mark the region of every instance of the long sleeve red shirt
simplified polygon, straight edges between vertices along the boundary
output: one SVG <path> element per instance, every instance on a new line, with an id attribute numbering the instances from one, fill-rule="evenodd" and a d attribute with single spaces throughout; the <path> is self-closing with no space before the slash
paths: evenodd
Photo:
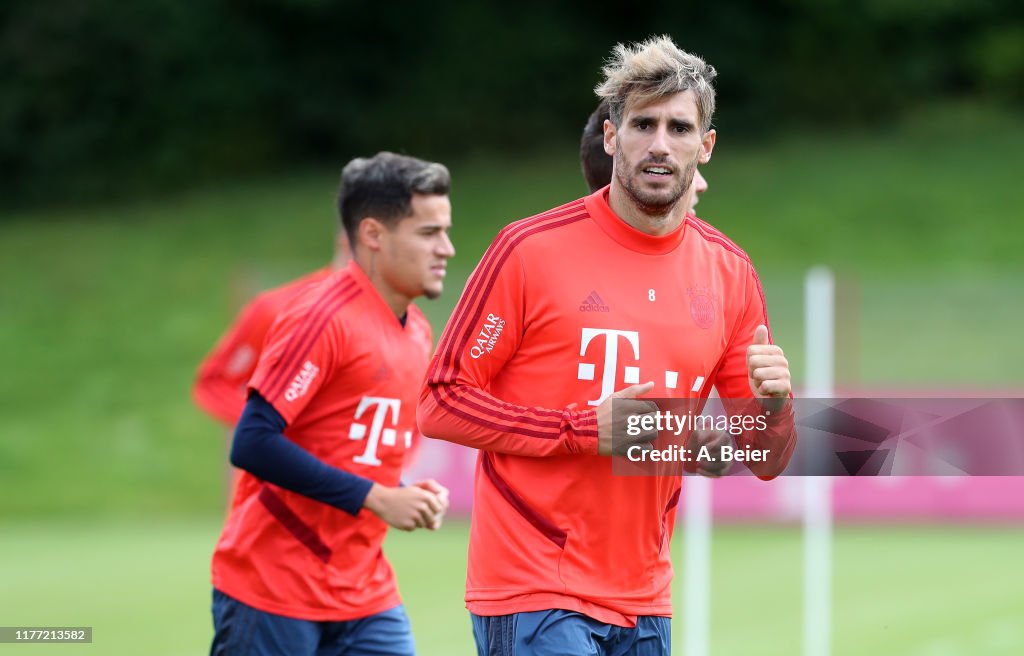
<path id="1" fill-rule="evenodd" d="M 745 356 L 757 326 L 768 322 L 761 285 L 747 255 L 715 229 L 691 215 L 673 233 L 655 237 L 632 228 L 611 211 L 605 190 L 508 226 L 496 238 L 472 276 L 438 345 L 419 404 L 418 419 L 422 434 L 480 448 L 476 473 L 466 598 L 468 610 L 483 616 L 557 608 L 577 611 L 604 622 L 631 627 L 638 615 L 671 615 L 671 565 L 669 547 L 681 485 L 679 476 L 613 476 L 611 458 L 598 455 L 596 408 L 610 394 L 634 383 L 655 381 L 650 397 L 705 399 L 714 385 L 722 398 L 751 398 Z M 787 461 L 796 437 L 791 425 L 760 436 L 758 447 L 772 449 L 773 462 L 750 465 L 759 476 L 777 475 Z"/>

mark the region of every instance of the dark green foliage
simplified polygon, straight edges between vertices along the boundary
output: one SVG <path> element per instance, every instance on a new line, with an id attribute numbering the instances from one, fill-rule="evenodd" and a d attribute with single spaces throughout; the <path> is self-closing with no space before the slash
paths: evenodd
<path id="1" fill-rule="evenodd" d="M 318 0 L 139 0 L 127 3 L 110 0 L 7 0 L 0 11 L 0 193 L 6 201 L 70 200 L 121 191 L 157 188 L 311 161 L 339 163 L 352 156 L 386 148 L 438 158 L 484 151 L 510 152 L 554 138 L 564 142 L 576 135 L 593 104 L 600 64 L 614 43 L 669 32 L 682 46 L 702 54 L 719 69 L 720 107 L 717 123 L 731 132 L 760 133 L 805 122 L 829 125 L 886 123 L 898 112 L 939 96 L 978 94 L 1020 104 L 1024 78 L 1024 24 L 1019 3 L 1009 0 L 966 2 L 918 0 L 752 0 L 673 3 L 644 11 L 589 5 L 586 15 L 556 3 L 361 3 Z"/>

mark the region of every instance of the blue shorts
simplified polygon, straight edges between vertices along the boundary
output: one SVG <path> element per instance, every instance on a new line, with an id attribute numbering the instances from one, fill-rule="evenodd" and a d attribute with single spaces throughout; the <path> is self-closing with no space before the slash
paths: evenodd
<path id="1" fill-rule="evenodd" d="M 656 616 L 640 616 L 634 629 L 602 623 L 578 612 L 554 609 L 493 617 L 471 615 L 478 656 L 562 656 L 568 654 L 584 656 L 663 656 L 671 653 L 671 618 Z"/>
<path id="2" fill-rule="evenodd" d="M 365 618 L 346 621 L 310 621 L 291 618 L 258 610 L 214 589 L 212 606 L 215 632 L 210 656 L 276 656 L 280 655 L 317 656 L 414 656 L 415 650 L 409 622 L 402 605 Z"/>

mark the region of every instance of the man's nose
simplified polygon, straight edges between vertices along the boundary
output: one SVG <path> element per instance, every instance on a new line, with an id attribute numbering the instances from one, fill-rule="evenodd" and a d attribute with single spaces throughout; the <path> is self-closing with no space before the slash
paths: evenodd
<path id="1" fill-rule="evenodd" d="M 661 157 L 669 154 L 668 141 L 668 133 L 666 127 L 660 126 L 655 132 L 649 145 L 648 150 L 651 155 Z"/>
<path id="2" fill-rule="evenodd" d="M 438 255 L 448 258 L 454 257 L 455 249 L 450 237 L 447 233 L 442 233 L 442 239 L 438 249 Z"/>

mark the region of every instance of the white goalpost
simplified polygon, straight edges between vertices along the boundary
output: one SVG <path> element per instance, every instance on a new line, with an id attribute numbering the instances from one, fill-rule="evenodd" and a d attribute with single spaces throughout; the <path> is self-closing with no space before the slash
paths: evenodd
<path id="1" fill-rule="evenodd" d="M 831 643 L 831 589 L 832 511 L 831 478 L 824 476 L 808 476 L 803 478 L 804 577 L 803 584 L 803 656 L 829 656 Z M 833 274 L 826 267 L 817 267 L 808 271 L 805 281 L 805 307 L 806 377 L 804 393 L 805 398 L 828 399 L 834 395 L 834 346 L 835 286 Z"/>
<path id="2" fill-rule="evenodd" d="M 686 478 L 684 493 L 684 546 L 682 579 L 683 589 L 683 655 L 688 656 L 706 656 L 710 655 L 711 589 L 711 576 L 712 480 L 694 475 Z"/>
<path id="3" fill-rule="evenodd" d="M 808 477 L 802 478 L 803 562 L 803 656 L 829 656 L 831 643 L 831 592 L 832 502 L 830 477 Z M 683 620 L 682 627 L 683 656 L 711 656 L 711 634 L 712 480 L 692 475 L 685 481 L 684 500 L 684 545 L 682 575 Z M 807 398 L 831 398 L 834 393 L 834 345 L 835 287 L 833 274 L 827 267 L 817 267 L 808 271 L 804 283 L 806 380 L 803 396 Z"/>

